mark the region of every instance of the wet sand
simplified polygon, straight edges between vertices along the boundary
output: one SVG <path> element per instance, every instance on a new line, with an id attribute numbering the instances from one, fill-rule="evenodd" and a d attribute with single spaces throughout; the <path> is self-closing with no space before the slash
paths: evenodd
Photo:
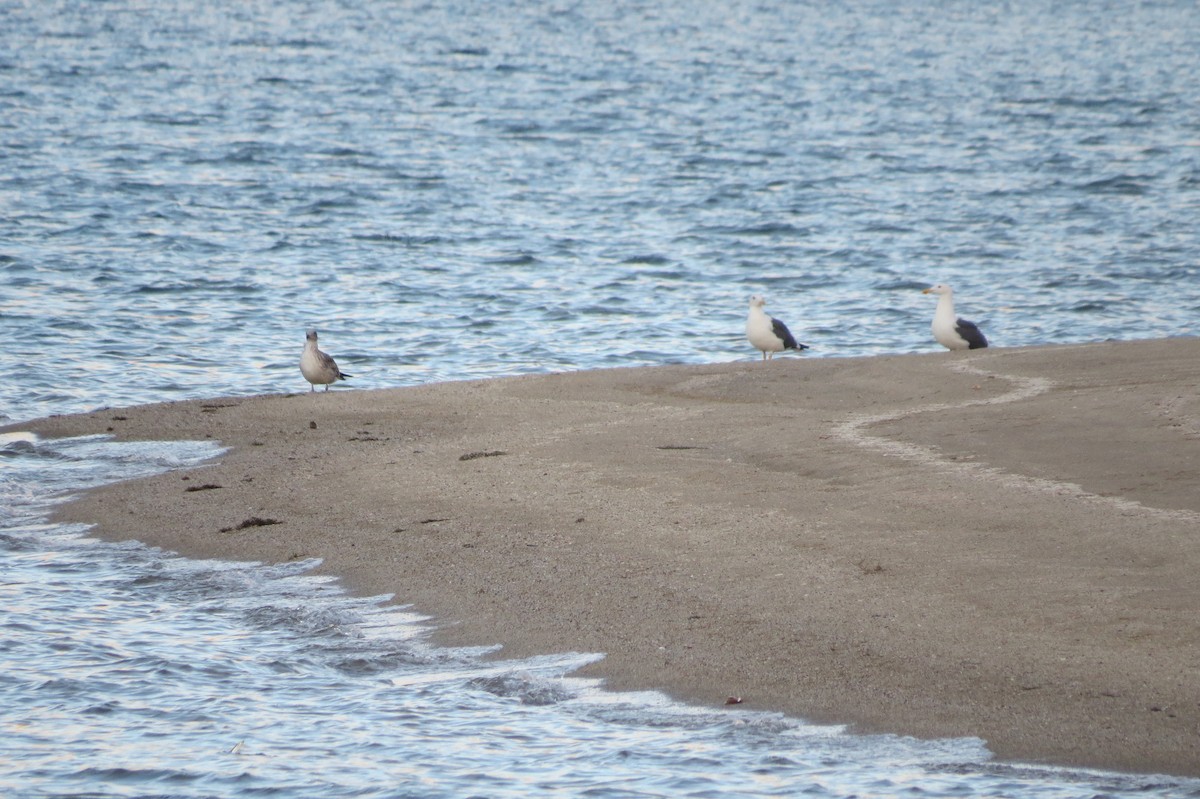
<path id="1" fill-rule="evenodd" d="M 658 689 L 694 703 L 783 711 L 807 719 L 925 737 L 979 736 L 1002 758 L 1200 776 L 1200 338 L 849 359 L 779 358 L 773 361 L 605 370 L 371 391 L 348 390 L 172 403 L 59 417 L 14 426 L 50 437 L 110 431 L 123 439 L 216 439 L 232 449 L 210 465 L 97 489 L 62 509 L 60 519 L 93 523 L 105 538 L 139 540 L 188 555 L 273 562 L 315 557 L 357 593 L 390 594 L 435 618 L 437 640 L 449 644 L 501 644 L 503 657 L 566 651 L 607 653 L 584 671 L 617 689 Z"/>

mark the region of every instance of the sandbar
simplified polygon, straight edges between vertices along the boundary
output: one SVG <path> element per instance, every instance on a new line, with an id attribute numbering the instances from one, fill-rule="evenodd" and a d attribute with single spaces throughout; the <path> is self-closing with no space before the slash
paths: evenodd
<path id="1" fill-rule="evenodd" d="M 1200 777 L 1200 338 L 851 358 L 804 358 L 581 371 L 375 390 L 306 391 L 297 370 L 296 393 L 176 402 L 56 417 L 8 426 L 52 437 L 105 433 L 127 440 L 217 440 L 230 449 L 209 464 L 91 490 L 60 509 L 57 519 L 92 524 L 105 539 L 140 541 L 189 556 L 272 563 L 313 557 L 357 594 L 388 594 L 432 618 L 438 643 L 500 646 L 503 658 L 568 651 L 605 653 L 582 671 L 614 689 L 650 689 L 738 714 L 745 708 L 775 710 L 812 721 L 922 737 L 978 736 L 1002 759 Z"/>

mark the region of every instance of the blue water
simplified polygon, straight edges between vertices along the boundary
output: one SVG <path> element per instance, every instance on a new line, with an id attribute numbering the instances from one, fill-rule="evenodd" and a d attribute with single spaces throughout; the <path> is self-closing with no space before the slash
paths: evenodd
<path id="1" fill-rule="evenodd" d="M 1191 2 L 797 2 L 411 3 L 304 0 L 0 2 L 0 423 L 146 401 L 307 390 L 296 365 L 307 326 L 353 378 L 334 391 L 595 367 L 756 359 L 742 335 L 747 296 L 758 292 L 817 357 L 931 351 L 932 300 L 918 289 L 945 281 L 996 347 L 1197 334 L 1200 315 L 1200 16 Z M 436 651 L 422 643 L 422 621 L 377 600 L 353 599 L 291 567 L 195 563 L 44 522 L 46 503 L 63 492 L 149 469 L 177 468 L 213 452 L 202 445 L 119 446 L 101 441 L 42 442 L 20 437 L 2 442 L 0 791 L 9 796 L 521 796 L 887 795 L 986 796 L 1200 795 L 1198 784 L 993 764 L 978 742 L 860 738 L 771 716 L 707 714 L 646 697 L 614 697 L 564 675 L 588 653 L 497 667 L 470 651 Z"/>

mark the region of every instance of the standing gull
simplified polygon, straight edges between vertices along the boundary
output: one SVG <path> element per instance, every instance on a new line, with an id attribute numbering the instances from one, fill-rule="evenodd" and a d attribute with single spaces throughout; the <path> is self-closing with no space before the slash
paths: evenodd
<path id="1" fill-rule="evenodd" d="M 953 300 L 953 291 L 949 285 L 939 284 L 923 290 L 923 294 L 935 294 L 939 297 L 931 327 L 935 339 L 942 345 L 951 350 L 986 348 L 988 344 L 986 338 L 975 323 L 958 317 L 955 312 Z"/>
<path id="2" fill-rule="evenodd" d="M 746 335 L 751 344 L 762 352 L 764 362 L 775 354 L 789 348 L 799 351 L 810 348 L 806 345 L 797 343 L 794 337 L 783 322 L 769 316 L 763 309 L 765 298 L 760 295 L 753 295 L 749 302 L 749 312 L 746 325 Z"/>
<path id="3" fill-rule="evenodd" d="M 311 384 L 310 392 L 315 391 L 315 384 L 324 384 L 327 392 L 330 384 L 338 380 L 343 380 L 352 376 L 341 372 L 333 358 L 317 348 L 318 336 L 316 330 L 309 330 L 306 334 L 306 343 L 300 361 L 300 369 L 305 379 Z"/>

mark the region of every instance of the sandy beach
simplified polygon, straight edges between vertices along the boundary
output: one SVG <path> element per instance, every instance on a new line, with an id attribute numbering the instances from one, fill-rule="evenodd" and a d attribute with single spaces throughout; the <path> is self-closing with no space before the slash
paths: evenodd
<path id="1" fill-rule="evenodd" d="M 123 439 L 214 439 L 230 450 L 207 466 L 98 489 L 62 508 L 59 519 L 92 523 L 106 539 L 136 539 L 190 556 L 275 562 L 315 557 L 357 593 L 385 594 L 434 617 L 439 642 L 502 645 L 502 656 L 568 651 L 606 653 L 584 672 L 617 689 L 659 689 L 683 700 L 717 706 L 778 710 L 811 720 L 924 737 L 979 736 L 1000 758 L 1184 775 L 1200 774 L 1200 338 L 842 359 L 803 358 L 578 372 L 384 390 L 308 392 L 297 370 L 294 394 L 209 399 L 63 416 L 10 426 L 49 437 L 109 432 Z"/>

